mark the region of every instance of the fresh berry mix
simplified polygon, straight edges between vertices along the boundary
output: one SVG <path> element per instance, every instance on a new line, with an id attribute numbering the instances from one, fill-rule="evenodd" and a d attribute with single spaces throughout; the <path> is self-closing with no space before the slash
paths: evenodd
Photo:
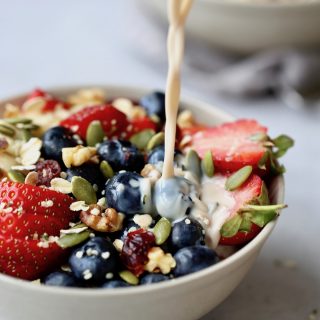
<path id="1" fill-rule="evenodd" d="M 234 252 L 256 237 L 267 223 L 277 217 L 284 204 L 273 204 L 269 198 L 268 188 L 274 177 L 285 172 L 278 159 L 293 145 L 292 139 L 284 135 L 271 139 L 266 128 L 256 121 L 244 119 L 215 126 L 208 126 L 197 123 L 189 110 L 183 110 L 178 116 L 177 137 L 174 161 L 174 176 L 163 183 L 165 98 L 162 92 L 152 92 L 142 97 L 138 103 L 124 98 L 107 101 L 102 92 L 94 89 L 77 92 L 65 100 L 39 89 L 35 89 L 21 105 L 9 104 L 0 123 L 0 273 L 28 280 L 40 280 L 42 284 L 50 286 L 111 289 L 144 285 L 167 281 L 210 267 L 229 255 L 220 253 L 226 246 Z"/>

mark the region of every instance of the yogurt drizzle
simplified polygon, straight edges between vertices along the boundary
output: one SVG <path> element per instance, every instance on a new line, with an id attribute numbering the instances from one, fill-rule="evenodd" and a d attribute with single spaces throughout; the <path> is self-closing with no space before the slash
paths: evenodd
<path id="1" fill-rule="evenodd" d="M 169 66 L 167 80 L 165 102 L 166 114 L 165 137 L 165 154 L 162 177 L 164 180 L 174 176 L 174 154 L 176 131 L 177 116 L 180 97 L 180 71 L 183 58 L 184 48 L 184 28 L 185 22 L 194 0 L 169 0 L 168 15 L 170 25 L 167 40 L 167 49 Z"/>

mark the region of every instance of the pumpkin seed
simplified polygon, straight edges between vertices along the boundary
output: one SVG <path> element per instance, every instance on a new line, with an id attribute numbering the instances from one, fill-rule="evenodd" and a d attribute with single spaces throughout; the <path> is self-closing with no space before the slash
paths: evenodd
<path id="1" fill-rule="evenodd" d="M 71 185 L 72 193 L 78 201 L 85 201 L 85 203 L 89 205 L 91 204 L 95 204 L 97 201 L 97 197 L 93 187 L 87 180 L 79 176 L 74 176 L 71 181 Z"/>
<path id="2" fill-rule="evenodd" d="M 163 132 L 159 132 L 153 136 L 149 141 L 147 145 L 147 150 L 149 151 L 160 145 L 164 144 L 164 141 L 165 137 Z"/>
<path id="3" fill-rule="evenodd" d="M 130 142 L 134 144 L 137 148 L 143 150 L 147 147 L 148 143 L 155 133 L 154 130 L 148 129 L 147 129 L 135 134 L 130 138 Z"/>
<path id="4" fill-rule="evenodd" d="M 86 141 L 88 146 L 93 146 L 93 148 L 97 144 L 102 142 L 105 136 L 105 133 L 102 126 L 101 122 L 97 120 L 93 120 L 89 125 L 87 129 L 86 136 Z"/>
<path id="5" fill-rule="evenodd" d="M 268 137 L 267 134 L 260 132 L 255 134 L 251 136 L 250 135 L 250 140 L 252 141 L 263 142 L 268 141 Z"/>
<path id="6" fill-rule="evenodd" d="M 32 138 L 32 134 L 31 134 L 30 130 L 24 129 L 20 131 L 19 134 L 22 137 L 20 138 L 26 142 L 30 140 Z"/>
<path id="7" fill-rule="evenodd" d="M 17 182 L 24 183 L 25 179 L 25 177 L 21 172 L 14 170 L 9 170 L 8 172 L 8 176 L 11 181 Z"/>
<path id="8" fill-rule="evenodd" d="M 100 164 L 100 170 L 104 176 L 104 177 L 109 179 L 113 177 L 114 176 L 114 172 L 112 168 L 109 163 L 105 160 L 103 160 Z"/>
<path id="9" fill-rule="evenodd" d="M 0 124 L 0 134 L 7 135 L 5 136 L 13 137 L 15 134 L 15 130 L 10 127 L 3 124 Z"/>
<path id="10" fill-rule="evenodd" d="M 213 160 L 212 153 L 210 150 L 206 152 L 201 162 L 201 165 L 202 171 L 206 176 L 211 177 L 214 175 L 214 164 Z"/>
<path id="11" fill-rule="evenodd" d="M 79 233 L 69 233 L 62 236 L 57 240 L 57 244 L 64 249 L 65 248 L 67 248 L 75 246 L 83 242 L 89 238 L 90 236 L 91 231 L 89 230 L 85 230 Z M 70 229 L 70 230 L 87 227 L 86 226 L 85 224 L 79 224 Z"/>
<path id="12" fill-rule="evenodd" d="M 132 285 L 137 285 L 139 283 L 139 279 L 131 272 L 127 270 L 122 270 L 124 271 L 120 271 L 119 274 L 120 278 L 124 280 L 126 282 Z"/>
<path id="13" fill-rule="evenodd" d="M 192 150 L 189 150 L 186 156 L 185 165 L 186 170 L 191 171 L 198 180 L 200 180 L 201 176 L 201 161 L 196 151 Z"/>
<path id="14" fill-rule="evenodd" d="M 232 191 L 236 189 L 242 185 L 249 177 L 251 174 L 253 169 L 252 166 L 248 165 L 240 169 L 236 172 L 229 176 L 225 184 L 225 185 L 226 190 Z"/>
<path id="15" fill-rule="evenodd" d="M 4 120 L 6 121 L 6 122 L 14 125 L 15 124 L 22 123 L 24 124 L 28 124 L 32 123 L 32 120 L 28 118 L 8 118 Z"/>
<path id="16" fill-rule="evenodd" d="M 32 130 L 37 130 L 41 127 L 35 124 L 29 123 L 24 124 L 26 123 L 19 123 L 15 125 L 17 126 L 16 127 L 19 129 L 24 129 L 34 131 Z"/>
<path id="17" fill-rule="evenodd" d="M 157 246 L 162 244 L 167 240 L 171 232 L 171 224 L 169 220 L 164 217 L 162 217 L 156 224 L 153 230 L 155 236 Z"/>

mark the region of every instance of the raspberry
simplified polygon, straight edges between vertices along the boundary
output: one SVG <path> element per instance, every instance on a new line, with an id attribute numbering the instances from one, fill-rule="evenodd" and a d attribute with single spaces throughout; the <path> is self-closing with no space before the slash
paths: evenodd
<path id="1" fill-rule="evenodd" d="M 61 170 L 60 166 L 58 162 L 54 160 L 45 160 L 43 161 L 39 161 L 36 165 L 36 170 L 38 174 L 38 185 L 50 186 L 50 181 L 54 178 L 59 177 Z"/>
<path id="2" fill-rule="evenodd" d="M 148 252 L 155 244 L 155 237 L 153 233 L 143 229 L 139 229 L 133 232 L 129 232 L 124 240 L 123 248 L 121 254 L 121 259 L 123 263 L 126 267 L 129 270 L 137 276 L 141 275 L 144 271 L 144 266 L 148 261 Z"/>

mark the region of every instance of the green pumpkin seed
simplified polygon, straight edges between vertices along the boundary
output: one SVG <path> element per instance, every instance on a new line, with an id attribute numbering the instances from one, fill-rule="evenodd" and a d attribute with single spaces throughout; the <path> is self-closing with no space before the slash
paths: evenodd
<path id="1" fill-rule="evenodd" d="M 19 129 L 32 130 L 30 131 L 37 130 L 41 127 L 35 124 L 29 123 L 25 124 L 23 123 L 19 123 L 15 125 L 17 126 L 16 127 Z"/>
<path id="2" fill-rule="evenodd" d="M 248 179 L 251 174 L 253 169 L 251 165 L 250 167 L 249 165 L 240 169 L 236 172 L 234 173 L 230 176 L 228 178 L 225 185 L 226 190 L 232 191 L 238 188 Z"/>
<path id="3" fill-rule="evenodd" d="M 160 145 L 164 144 L 164 142 L 165 136 L 163 132 L 159 132 L 153 136 L 149 141 L 147 145 L 147 150 L 149 151 Z"/>
<path id="4" fill-rule="evenodd" d="M 212 153 L 210 150 L 206 152 L 201 162 L 201 165 L 202 171 L 206 176 L 211 177 L 214 175 L 214 164 L 213 160 Z"/>
<path id="5" fill-rule="evenodd" d="M 189 150 L 186 156 L 185 165 L 186 170 L 192 172 L 197 179 L 200 180 L 201 176 L 201 161 L 196 151 L 192 150 Z"/>
<path id="6" fill-rule="evenodd" d="M 147 129 L 135 134 L 130 138 L 130 142 L 134 144 L 138 149 L 144 150 L 147 146 L 150 140 L 151 140 L 155 133 L 154 130 L 148 129 Z"/>
<path id="7" fill-rule="evenodd" d="M 139 283 L 139 279 L 131 272 L 127 270 L 122 270 L 124 271 L 120 271 L 119 274 L 120 278 L 122 279 L 129 284 L 133 285 L 137 285 Z"/>
<path id="8" fill-rule="evenodd" d="M 104 177 L 109 179 L 113 177 L 114 176 L 114 172 L 112 168 L 109 163 L 105 160 L 103 160 L 100 164 L 100 170 L 104 176 Z"/>
<path id="9" fill-rule="evenodd" d="M 31 131 L 26 129 L 23 129 L 19 131 L 19 137 L 26 142 L 30 140 L 32 137 Z"/>
<path id="10" fill-rule="evenodd" d="M 8 176 L 11 181 L 17 182 L 24 183 L 25 179 L 25 177 L 21 172 L 14 170 L 9 170 L 8 172 Z"/>
<path id="11" fill-rule="evenodd" d="M 7 118 L 9 119 L 5 119 L 5 120 L 7 123 L 15 125 L 16 124 L 28 124 L 32 123 L 32 120 L 28 118 Z"/>
<path id="12" fill-rule="evenodd" d="M 10 127 L 3 124 L 0 124 L 0 134 L 7 135 L 5 136 L 13 137 L 15 134 L 15 130 Z"/>
<path id="13" fill-rule="evenodd" d="M 61 238 L 57 240 L 57 244 L 64 249 L 67 248 L 75 246 L 83 242 L 89 238 L 91 233 L 88 229 L 78 233 L 72 233 L 66 234 L 60 237 Z M 88 227 L 84 224 L 79 224 L 70 229 L 70 230 Z"/>
<path id="14" fill-rule="evenodd" d="M 162 217 L 156 224 L 153 230 L 155 236 L 157 246 L 162 244 L 167 240 L 171 232 L 171 224 L 169 220 L 164 217 Z"/>
<path id="15" fill-rule="evenodd" d="M 88 146 L 93 146 L 93 148 L 97 144 L 102 142 L 105 136 L 105 133 L 102 126 L 101 122 L 97 120 L 93 120 L 89 125 L 87 129 L 86 136 L 86 141 Z"/>
<path id="16" fill-rule="evenodd" d="M 74 176 L 71 181 L 72 194 L 74 195 L 77 200 L 81 201 L 85 201 L 85 203 L 89 205 L 97 203 L 97 197 L 93 187 L 87 180 L 83 178 L 78 176 Z"/>
<path id="17" fill-rule="evenodd" d="M 268 137 L 267 134 L 260 132 L 255 134 L 251 136 L 250 135 L 250 140 L 252 141 L 263 142 L 268 141 Z"/>

